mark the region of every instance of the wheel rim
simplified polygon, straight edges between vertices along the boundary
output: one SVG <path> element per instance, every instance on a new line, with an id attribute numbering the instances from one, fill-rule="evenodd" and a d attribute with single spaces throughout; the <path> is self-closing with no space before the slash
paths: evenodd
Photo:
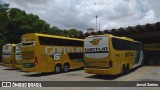
<path id="1" fill-rule="evenodd" d="M 59 73 L 60 71 L 60 66 L 56 66 L 56 72 Z"/>
<path id="2" fill-rule="evenodd" d="M 68 65 L 65 65 L 64 67 L 64 71 L 67 72 L 69 69 Z"/>

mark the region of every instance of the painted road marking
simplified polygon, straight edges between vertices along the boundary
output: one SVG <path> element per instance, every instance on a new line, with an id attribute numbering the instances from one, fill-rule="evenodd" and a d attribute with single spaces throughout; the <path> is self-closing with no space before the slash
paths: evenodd
<path id="1" fill-rule="evenodd" d="M 137 77 L 138 76 L 139 76 L 143 73 L 148 70 L 148 67 L 145 67 L 142 71 L 126 79 L 125 81 L 129 81 Z"/>

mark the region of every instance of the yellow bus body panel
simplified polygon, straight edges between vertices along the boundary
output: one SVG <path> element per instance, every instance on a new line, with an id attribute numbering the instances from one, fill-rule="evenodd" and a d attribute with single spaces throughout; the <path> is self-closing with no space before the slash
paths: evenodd
<path id="1" fill-rule="evenodd" d="M 40 45 L 39 38 L 37 37 L 41 36 L 44 37 L 57 38 L 69 40 L 73 40 L 84 41 L 80 39 L 67 38 L 67 37 L 56 36 L 43 34 L 32 33 L 30 34 L 26 34 L 22 36 L 22 44 L 24 40 L 25 41 L 27 42 L 31 41 L 35 42 L 35 45 L 25 46 L 22 45 L 22 71 L 35 72 L 54 72 L 54 68 L 56 64 L 61 64 L 63 69 L 64 63 L 69 63 L 71 69 L 72 68 L 79 68 L 84 66 L 84 62 L 78 62 L 78 60 L 70 60 L 68 53 L 68 48 L 71 52 L 71 49 L 75 53 L 77 48 L 81 50 L 82 53 L 83 51 L 83 45 L 82 47 L 78 47 L 62 46 L 45 45 Z M 62 55 L 61 53 L 60 58 L 59 60 L 55 60 L 53 59 L 53 55 L 49 55 L 50 52 L 53 52 L 53 48 L 54 49 L 56 54 L 60 48 L 61 51 L 62 49 Z M 36 65 L 34 64 L 35 58 L 35 56 L 38 60 L 38 64 Z M 31 67 L 26 67 L 23 65 L 27 65 Z M 27 59 L 29 60 L 24 60 L 24 58 Z M 48 54 L 45 53 L 47 52 Z"/>
<path id="2" fill-rule="evenodd" d="M 10 56 L 6 58 L 7 57 L 3 56 L 3 52 L 2 55 L 2 65 L 6 67 L 9 67 L 14 69 L 18 68 L 16 67 L 15 54 L 14 47 L 15 49 L 15 44 L 7 44 L 4 46 L 9 47 L 11 47 L 11 51 L 8 52 L 10 52 Z"/>
<path id="3" fill-rule="evenodd" d="M 108 57 L 104 58 L 95 59 L 93 58 L 89 58 L 85 56 L 87 55 L 84 55 L 85 62 L 89 62 L 86 64 L 90 63 L 89 64 L 94 66 L 98 66 L 98 63 L 100 66 L 99 67 L 95 67 L 89 68 L 91 67 L 85 67 L 85 72 L 88 73 L 94 74 L 109 75 L 116 75 L 121 73 L 122 71 L 122 67 L 123 65 L 127 66 L 125 65 L 129 64 L 129 69 L 131 69 L 133 67 L 135 58 L 136 56 L 136 50 L 115 50 L 113 47 L 112 42 L 112 38 L 114 38 L 112 37 L 117 38 L 133 42 L 137 42 L 132 39 L 124 37 L 118 37 L 107 34 L 105 35 L 97 35 L 95 36 L 97 38 L 94 38 L 94 36 L 90 36 L 88 37 L 91 38 L 97 39 L 98 38 L 104 36 L 104 37 L 108 37 L 108 42 L 104 42 L 110 44 L 108 45 L 109 53 Z M 109 61 L 112 61 L 112 64 L 113 66 L 109 68 L 106 68 L 105 69 L 105 65 L 106 65 L 106 67 L 108 67 L 109 63 L 108 65 Z M 126 57 L 127 53 L 129 53 L 128 56 L 127 55 Z M 107 64 L 103 65 L 103 63 L 105 63 Z M 99 64 L 100 62 L 101 64 Z M 130 55 L 131 54 L 133 55 Z"/>

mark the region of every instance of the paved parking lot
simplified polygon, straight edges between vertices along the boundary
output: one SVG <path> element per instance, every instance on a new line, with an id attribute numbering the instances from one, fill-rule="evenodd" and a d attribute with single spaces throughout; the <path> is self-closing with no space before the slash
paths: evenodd
<path id="1" fill-rule="evenodd" d="M 105 76 L 90 74 L 85 73 L 83 69 L 79 69 L 71 70 L 70 72 L 57 74 L 52 73 L 46 74 L 41 74 L 30 72 L 23 72 L 19 70 L 12 69 L 1 66 L 0 67 L 0 80 L 3 81 L 160 81 L 160 66 L 144 66 L 131 71 L 130 74 L 123 76 L 118 76 L 120 75 L 114 76 Z"/>
<path id="2" fill-rule="evenodd" d="M 90 74 L 86 74 L 83 69 L 81 69 L 71 70 L 70 72 L 57 74 L 52 73 L 46 74 L 31 73 L 27 72 L 23 72 L 19 70 L 10 69 L 2 66 L 0 66 L 0 81 L 160 81 L 160 66 L 144 66 L 131 71 L 131 73 L 127 75 L 123 76 L 118 76 L 120 75 L 114 76 L 105 76 Z M 85 88 L 91 89 L 94 87 L 87 87 Z M 138 88 L 136 90 L 141 87 L 134 87 L 132 90 L 135 88 Z M 106 87 L 111 89 L 113 88 L 111 87 Z M 59 89 L 57 87 L 53 89 Z M 160 88 L 153 88 L 156 89 L 160 89 Z M 33 89 L 37 89 L 39 88 L 35 88 Z M 146 90 L 145 87 L 143 88 Z M 125 87 L 123 90 L 126 89 Z M 68 89 L 70 90 L 72 88 Z M 65 86 L 64 88 L 66 89 Z M 146 88 L 148 88 L 147 86 Z M 76 89 L 78 89 L 77 87 Z M 82 88 L 80 89 L 82 90 Z M 142 87 L 141 89 L 143 89 Z"/>

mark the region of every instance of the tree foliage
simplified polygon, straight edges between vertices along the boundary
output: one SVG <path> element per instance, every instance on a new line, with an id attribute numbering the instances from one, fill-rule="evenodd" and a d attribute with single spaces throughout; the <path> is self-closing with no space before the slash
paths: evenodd
<path id="1" fill-rule="evenodd" d="M 9 5 L 7 4 L 3 4 L 5 5 L 0 5 L 0 54 L 2 57 L 2 46 L 7 43 L 16 43 L 14 44 L 20 43 L 21 37 L 23 34 L 30 33 L 41 33 L 55 35 L 64 36 L 68 36 L 74 34 L 80 34 L 83 32 L 76 29 L 62 30 L 55 26 L 50 27 L 50 25 L 46 22 L 43 20 L 39 18 L 39 16 L 31 14 L 27 14 L 26 12 L 21 10 L 17 8 L 10 8 L 9 10 Z"/>

